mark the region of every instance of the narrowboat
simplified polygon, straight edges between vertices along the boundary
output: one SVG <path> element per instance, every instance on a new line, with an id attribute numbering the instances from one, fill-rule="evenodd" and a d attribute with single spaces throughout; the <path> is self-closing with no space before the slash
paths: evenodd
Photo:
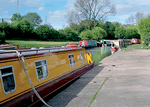
<path id="1" fill-rule="evenodd" d="M 84 48 L 80 47 L 62 48 L 63 47 L 55 48 L 46 47 L 40 48 L 27 48 L 21 49 L 17 48 L 13 49 L 5 50 L 4 46 L 0 46 L 3 47 L 0 51 L 0 106 L 5 107 L 7 106 L 12 107 L 16 106 L 20 107 L 25 106 L 31 106 L 40 101 L 44 102 L 45 103 L 43 99 L 70 82 L 82 75 L 93 67 L 94 63 L 91 58 L 91 54 L 87 52 Z"/>
<path id="2" fill-rule="evenodd" d="M 141 44 L 140 39 L 132 38 L 132 44 L 140 44 L 140 42 Z"/>
<path id="3" fill-rule="evenodd" d="M 82 40 L 84 41 L 79 41 L 79 46 L 87 48 L 88 47 L 96 47 L 97 45 L 97 41 L 95 40 L 88 41 L 86 40 Z"/>

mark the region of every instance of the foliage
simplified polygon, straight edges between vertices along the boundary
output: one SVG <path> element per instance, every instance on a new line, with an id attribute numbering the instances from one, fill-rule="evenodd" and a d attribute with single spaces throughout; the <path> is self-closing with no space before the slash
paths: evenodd
<path id="1" fill-rule="evenodd" d="M 20 14 L 14 13 L 16 14 L 13 14 L 11 19 L 9 19 L 13 22 L 17 21 L 21 21 L 22 20 L 22 16 Z"/>
<path id="2" fill-rule="evenodd" d="M 0 31 L 0 43 L 5 43 L 6 36 L 4 31 Z"/>
<path id="3" fill-rule="evenodd" d="M 126 29 L 126 34 L 125 38 L 127 39 L 138 38 L 140 39 L 140 34 L 139 36 L 138 31 L 136 27 L 137 26 L 132 26 Z"/>
<path id="4" fill-rule="evenodd" d="M 10 36 L 10 31 L 9 33 L 10 29 L 10 25 L 6 22 L 2 22 L 1 24 L 0 22 L 0 31 L 5 33 L 3 34 L 2 32 L 2 35 L 5 35 L 5 37 L 8 36 L 6 37 Z"/>
<path id="5" fill-rule="evenodd" d="M 21 31 L 23 39 L 24 38 L 30 38 L 31 29 L 32 30 L 34 29 L 31 27 L 29 22 L 25 19 L 24 19 L 20 21 L 19 22 L 19 28 Z"/>
<path id="6" fill-rule="evenodd" d="M 104 23 L 104 28 L 108 35 L 106 38 L 112 39 L 116 38 L 114 37 L 115 33 L 114 35 L 115 27 L 111 22 L 106 21 L 105 25 Z"/>
<path id="7" fill-rule="evenodd" d="M 50 35 L 50 29 L 48 25 L 41 25 L 40 27 L 36 28 L 36 30 L 35 31 L 41 40 L 48 40 L 48 39 Z"/>
<path id="8" fill-rule="evenodd" d="M 41 22 L 42 24 L 42 19 L 41 18 L 37 13 L 33 12 L 30 12 L 23 16 L 23 19 L 27 19 L 30 23 L 32 27 L 36 27 L 40 26 Z"/>
<path id="9" fill-rule="evenodd" d="M 95 27 L 92 31 L 93 35 L 92 33 L 93 37 L 93 39 L 97 40 L 98 41 L 103 38 L 107 36 L 107 34 L 105 30 L 99 27 Z"/>
<path id="10" fill-rule="evenodd" d="M 71 28 L 67 27 L 64 29 L 64 30 L 66 37 L 67 40 L 71 40 L 75 41 L 79 40 L 77 32 L 73 31 Z"/>
<path id="11" fill-rule="evenodd" d="M 121 39 L 125 38 L 126 33 L 126 29 L 122 26 L 118 27 L 116 27 L 115 30 L 114 34 L 115 32 L 115 38 L 120 38 Z"/>
<path id="12" fill-rule="evenodd" d="M 91 30 L 88 30 L 81 32 L 79 37 L 83 40 L 92 40 L 93 38 L 93 34 Z"/>
<path id="13" fill-rule="evenodd" d="M 113 24 L 115 28 L 123 26 L 120 24 L 122 23 L 116 22 L 112 22 L 112 24 Z"/>
<path id="14" fill-rule="evenodd" d="M 139 20 L 137 28 L 138 29 L 138 33 L 139 33 L 141 37 L 141 41 L 146 41 L 147 38 L 150 34 L 150 18 L 144 18 L 140 20 Z"/>

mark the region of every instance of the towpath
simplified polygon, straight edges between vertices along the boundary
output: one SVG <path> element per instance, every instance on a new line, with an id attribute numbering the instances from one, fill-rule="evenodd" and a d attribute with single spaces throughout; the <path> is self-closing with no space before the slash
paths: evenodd
<path id="1" fill-rule="evenodd" d="M 119 51 L 108 57 L 107 57 L 100 62 L 100 65 L 95 67 L 91 70 L 82 76 L 78 79 L 72 84 L 49 100 L 47 103 L 51 105 L 53 107 L 150 107 L 150 50 L 134 50 L 132 51 L 126 51 L 128 52 Z"/>

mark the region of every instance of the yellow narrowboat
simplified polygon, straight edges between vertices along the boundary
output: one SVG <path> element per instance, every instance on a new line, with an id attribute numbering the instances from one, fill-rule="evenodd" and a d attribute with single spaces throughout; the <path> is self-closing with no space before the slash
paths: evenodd
<path id="1" fill-rule="evenodd" d="M 17 106 L 21 107 L 22 106 L 31 106 L 40 101 L 44 102 L 43 99 L 51 94 L 55 91 L 77 78 L 92 68 L 94 63 L 91 58 L 91 54 L 87 53 L 85 49 L 80 47 L 68 48 L 61 48 L 63 47 L 57 48 L 44 47 L 42 48 L 30 48 L 18 49 L 15 45 L 15 50 L 14 47 L 7 48 L 10 46 L 6 46 L 7 50 L 4 49 L 6 48 L 1 48 L 0 51 L 0 106 L 8 106 L 12 107 Z"/>

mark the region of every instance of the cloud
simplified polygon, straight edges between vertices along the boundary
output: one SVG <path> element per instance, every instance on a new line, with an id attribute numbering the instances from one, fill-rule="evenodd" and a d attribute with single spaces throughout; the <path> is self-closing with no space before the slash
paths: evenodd
<path id="1" fill-rule="evenodd" d="M 32 7 L 43 6 L 45 4 L 43 3 L 42 3 L 38 0 L 27 0 L 24 4 L 27 6 Z"/>
<path id="2" fill-rule="evenodd" d="M 5 12 L 1 12 L 0 15 L 4 15 L 8 14 L 8 11 L 3 11 Z"/>
<path id="3" fill-rule="evenodd" d="M 10 0 L 10 3 L 17 3 L 17 0 Z"/>
<path id="4" fill-rule="evenodd" d="M 8 11 L 4 11 L 3 14 L 8 14 Z"/>
<path id="5" fill-rule="evenodd" d="M 51 11 L 48 13 L 50 17 L 50 20 L 57 21 L 63 21 L 64 19 L 65 14 L 66 16 L 66 11 L 64 10 L 60 11 L 56 11 L 52 12 Z"/>
<path id="6" fill-rule="evenodd" d="M 67 4 L 64 6 L 66 7 L 70 10 L 74 8 L 74 4 L 75 0 L 67 0 Z"/>
<path id="7" fill-rule="evenodd" d="M 40 7 L 39 6 L 38 11 L 43 11 L 44 9 L 44 7 Z"/>
<path id="8" fill-rule="evenodd" d="M 116 18 L 122 20 L 123 18 L 123 20 L 128 18 L 130 15 L 128 14 L 124 15 L 121 15 Z"/>

